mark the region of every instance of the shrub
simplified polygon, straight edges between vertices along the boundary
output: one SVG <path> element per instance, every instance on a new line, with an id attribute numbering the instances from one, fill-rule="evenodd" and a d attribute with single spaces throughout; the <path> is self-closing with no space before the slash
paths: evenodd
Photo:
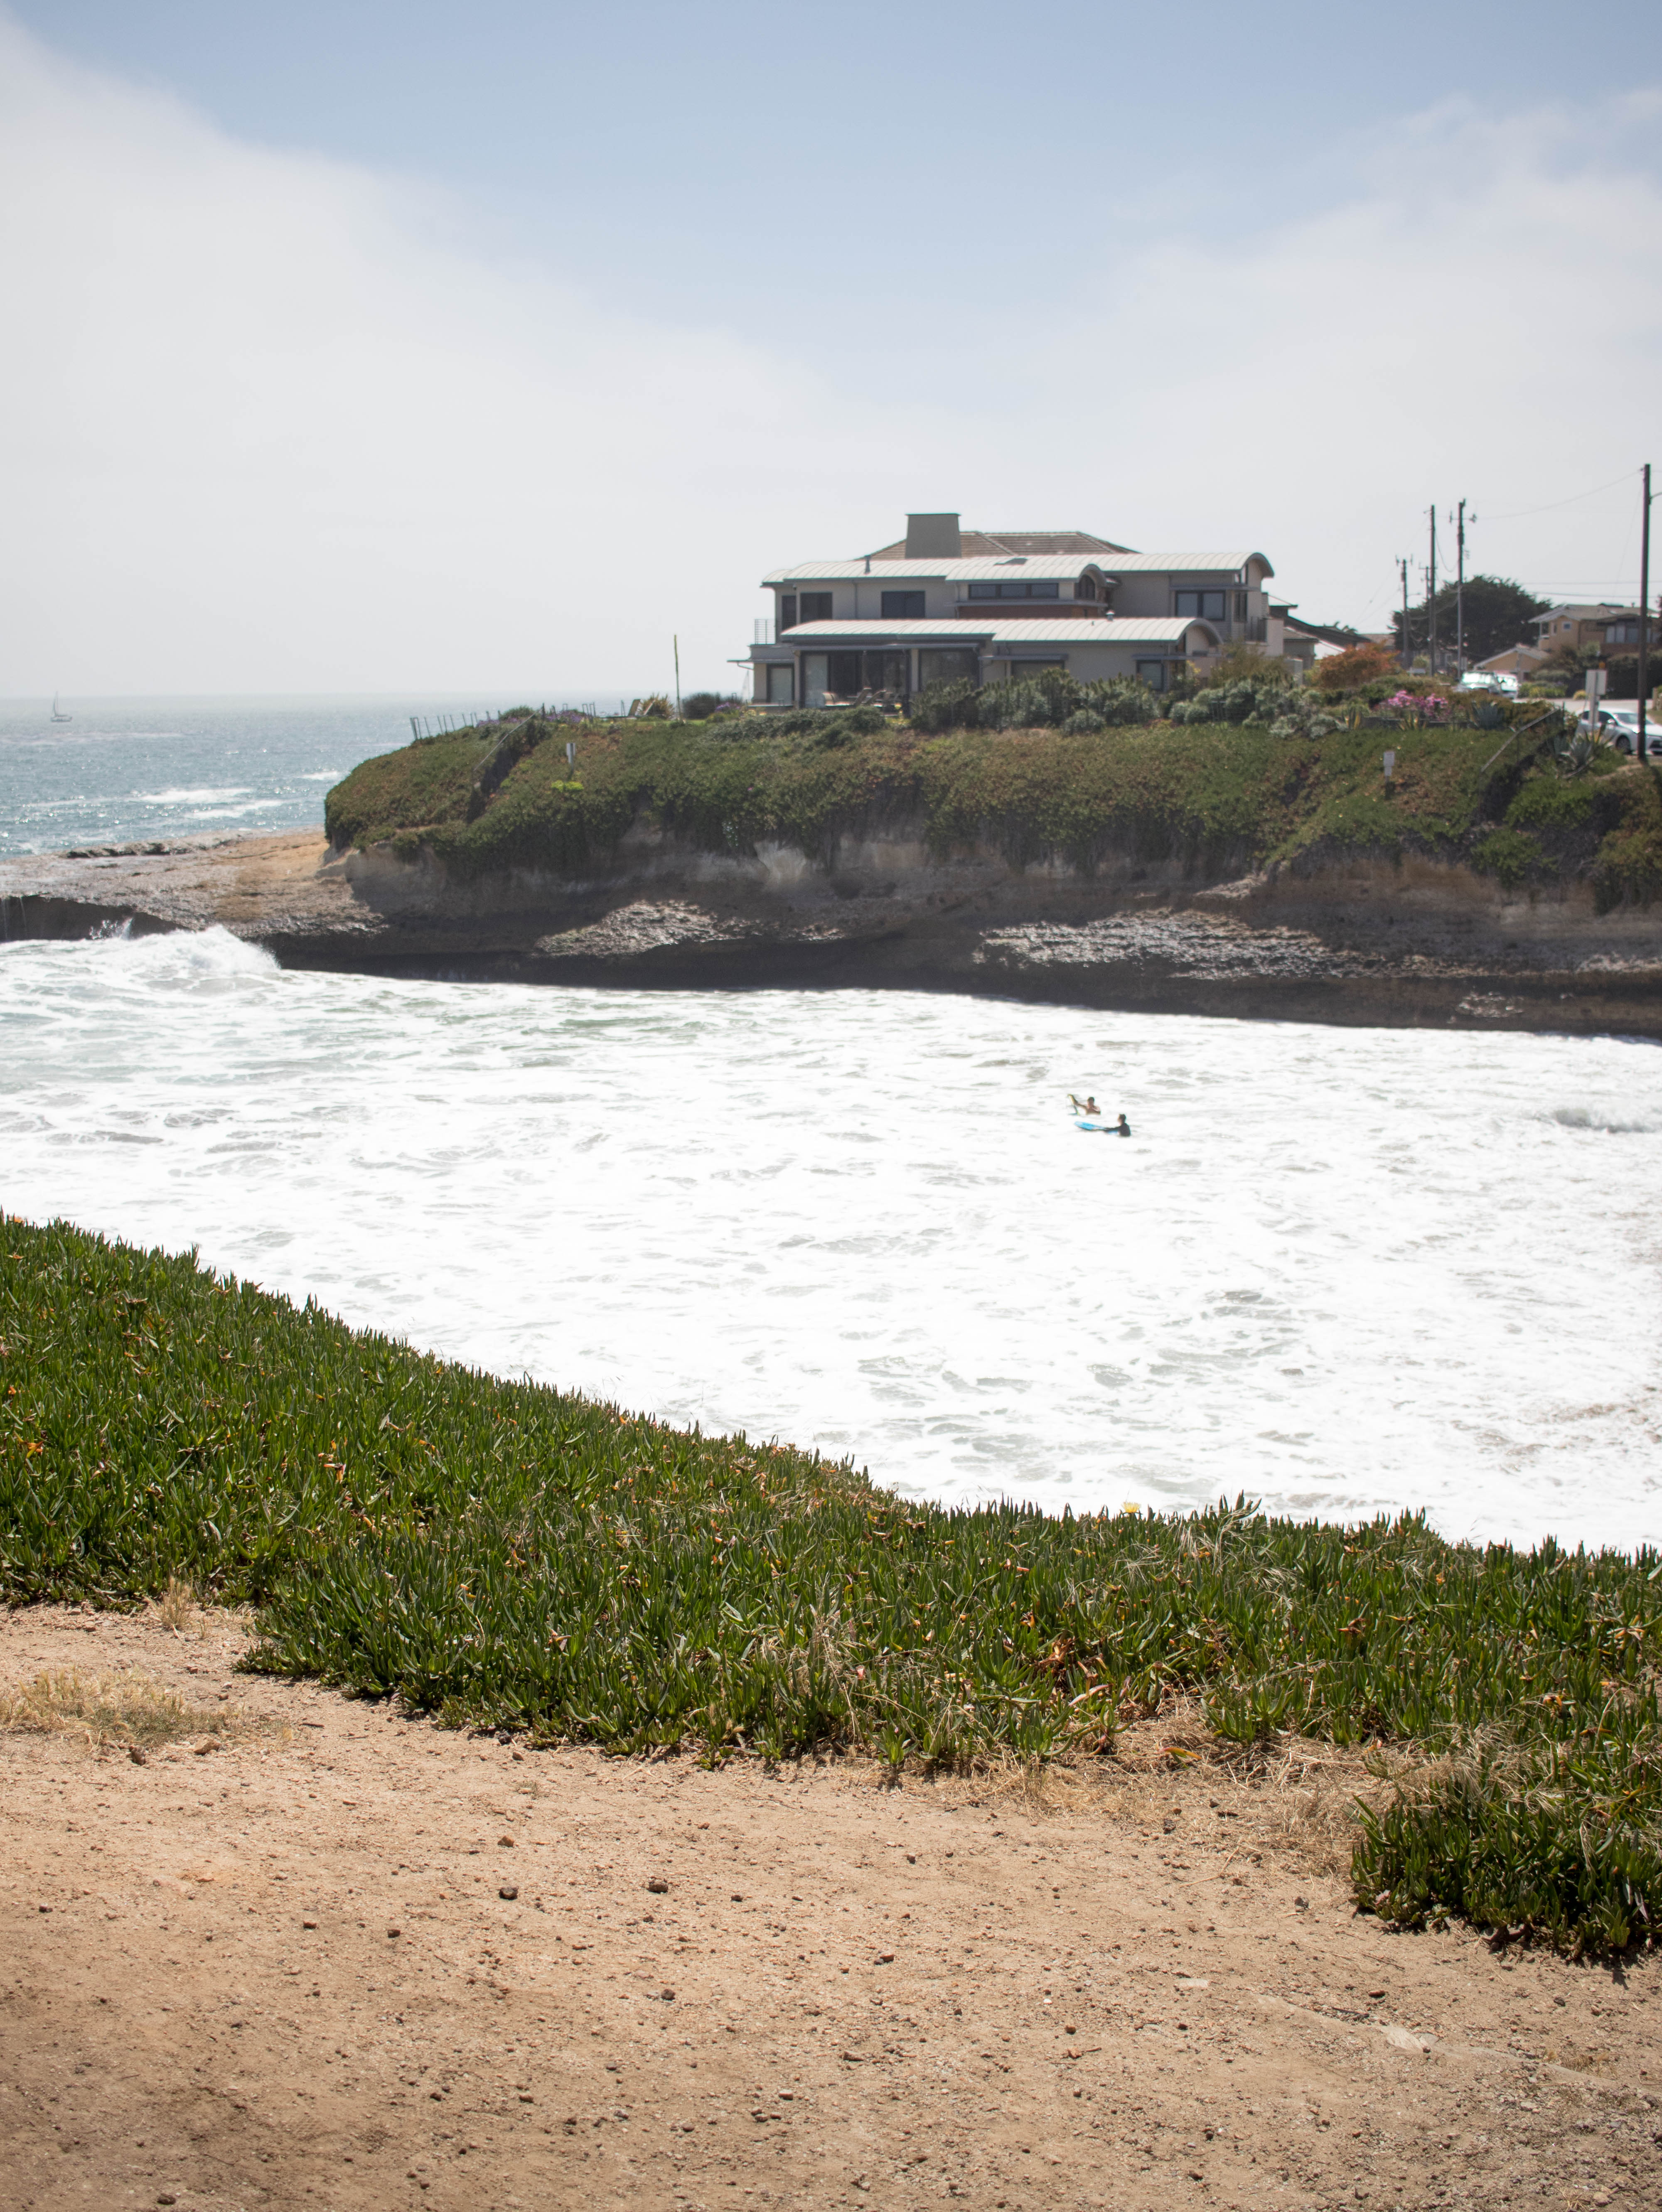
<path id="1" fill-rule="evenodd" d="M 1657 1821 L 1658 1777 L 1654 1731 L 1635 1731 L 1618 1721 L 1604 1742 L 1594 1730 L 1547 1750 L 1486 1745 L 1435 1767 L 1427 1783 L 1403 1787 L 1381 1816 L 1362 1811 L 1364 1837 L 1353 1859 L 1352 1884 L 1357 1904 L 1402 1927 L 1417 1928 L 1458 1914 L 1474 1924 L 1540 1936 L 1578 1955 L 1586 1951 L 1619 1953 L 1657 1936 L 1656 1915 L 1662 1900 L 1662 1830 Z"/>
<path id="2" fill-rule="evenodd" d="M 645 697 L 634 699 L 629 709 L 629 718 L 633 719 L 665 720 L 673 719 L 673 710 L 666 695 L 650 695 Z"/>
<path id="3" fill-rule="evenodd" d="M 1488 833 L 1473 845 L 1470 855 L 1471 866 L 1479 872 L 1494 876 L 1505 889 L 1516 889 L 1527 880 L 1532 872 L 1544 865 L 1545 856 L 1537 839 L 1525 831 L 1503 827 Z"/>
<path id="4" fill-rule="evenodd" d="M 1188 700 L 1172 704 L 1169 718 L 1178 725 L 1211 722 L 1269 724 L 1276 736 L 1321 736 L 1341 726 L 1336 718 L 1319 713 L 1316 701 L 1283 680 L 1258 678 L 1209 684 Z"/>
<path id="5" fill-rule="evenodd" d="M 688 695 L 682 702 L 682 714 L 685 720 L 702 720 L 712 718 L 724 703 L 719 695 L 705 690 Z"/>
<path id="6" fill-rule="evenodd" d="M 881 708 L 870 704 L 843 708 L 794 708 L 751 722 L 752 734 L 807 737 L 838 741 L 858 736 L 872 736 L 885 729 L 886 719 Z"/>
<path id="7" fill-rule="evenodd" d="M 913 696 L 908 709 L 908 719 L 913 729 L 922 734 L 935 734 L 953 729 L 975 726 L 975 703 L 981 687 L 971 678 L 959 678 L 927 686 Z"/>
<path id="8" fill-rule="evenodd" d="M 1505 821 L 1507 827 L 1572 830 L 1590 825 L 1597 802 L 1604 796 L 1589 779 L 1568 783 L 1550 776 L 1533 775 L 1521 787 L 1506 811 Z"/>
<path id="9" fill-rule="evenodd" d="M 1283 659 L 1269 657 L 1259 648 L 1244 641 L 1237 641 L 1208 666 L 1206 681 L 1209 688 L 1244 682 L 1255 686 L 1293 687 L 1296 680 L 1292 665 Z"/>
<path id="10" fill-rule="evenodd" d="M 1060 726 L 1065 735 L 1087 735 L 1097 733 L 1109 726 L 1103 715 L 1092 708 L 1081 708 L 1068 716 Z"/>
<path id="11" fill-rule="evenodd" d="M 1308 680 L 1321 692 L 1329 696 L 1361 690 L 1367 685 L 1383 684 L 1393 687 L 1400 674 L 1398 657 L 1391 647 L 1373 642 L 1364 642 L 1316 661 Z"/>
<path id="12" fill-rule="evenodd" d="M 1159 696 L 1137 678 L 1117 678 L 1083 682 L 1056 668 L 1033 678 L 980 686 L 967 678 L 927 688 L 914 697 L 909 718 L 915 731 L 931 735 L 956 728 L 1062 728 L 1076 734 L 1091 733 L 1110 726 L 1128 726 L 1148 724 L 1159 718 Z"/>

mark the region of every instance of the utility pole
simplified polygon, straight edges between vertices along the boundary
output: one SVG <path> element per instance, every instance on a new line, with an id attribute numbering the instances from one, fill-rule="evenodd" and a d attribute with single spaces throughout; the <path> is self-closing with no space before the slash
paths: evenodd
<path id="1" fill-rule="evenodd" d="M 1456 672 L 1457 678 L 1463 678 L 1465 672 L 1464 641 L 1464 569 L 1466 501 L 1463 498 L 1458 504 L 1458 537 Z"/>
<path id="2" fill-rule="evenodd" d="M 679 635 L 673 635 L 673 647 L 674 659 L 676 699 L 676 719 L 681 719 L 681 695 L 679 658 Z"/>
<path id="3" fill-rule="evenodd" d="M 1409 623 L 1409 558 L 1402 556 L 1398 561 L 1402 592 L 1402 620 L 1401 659 L 1403 670 L 1407 671 L 1411 663 Z"/>
<path id="4" fill-rule="evenodd" d="M 1429 510 L 1430 528 L 1428 585 L 1427 606 L 1428 638 L 1428 658 L 1430 674 L 1434 677 L 1437 672 L 1436 616 L 1435 599 L 1436 590 L 1436 545 L 1435 507 L 1434 502 Z"/>
<path id="5" fill-rule="evenodd" d="M 1637 724 L 1637 759 L 1641 764 L 1647 759 L 1647 739 L 1648 667 L 1648 609 L 1650 522 L 1652 502 L 1652 465 L 1647 463 L 1643 466 L 1643 501 L 1641 522 L 1641 551 L 1637 675 L 1638 704 Z"/>

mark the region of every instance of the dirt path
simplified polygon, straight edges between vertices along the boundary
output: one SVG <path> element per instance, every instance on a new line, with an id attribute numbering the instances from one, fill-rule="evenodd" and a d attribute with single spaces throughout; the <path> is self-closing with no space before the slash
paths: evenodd
<path id="1" fill-rule="evenodd" d="M 316 1689 L 234 1675 L 238 1625 L 33 1609 L 0 1618 L 0 1684 L 13 1690 L 47 1668 L 141 1669 L 214 1715 L 240 1705 L 264 1731 L 188 1735 L 145 1761 L 64 1735 L 0 1734 L 0 2199 L 9 2207 L 546 2208 L 975 2204 L 995 2209 L 1662 2203 L 1662 2014 L 1654 1964 L 1594 1970 L 1533 1954 L 1501 1959 L 1466 1932 L 1396 1938 L 1353 1913 L 1338 1878 L 1312 1874 L 1283 1838 L 1289 1801 L 1200 1771 L 1113 1780 L 1060 1810 L 983 1784 L 878 1785 L 869 1769 L 782 1773 L 515 1751 Z"/>

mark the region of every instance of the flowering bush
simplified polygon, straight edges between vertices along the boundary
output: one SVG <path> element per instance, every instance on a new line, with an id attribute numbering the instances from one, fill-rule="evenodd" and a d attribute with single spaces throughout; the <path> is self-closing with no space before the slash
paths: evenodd
<path id="1" fill-rule="evenodd" d="M 1428 716 L 1446 714 L 1449 708 L 1449 700 L 1436 694 L 1414 695 L 1405 689 L 1400 689 L 1384 703 L 1395 709 Z"/>

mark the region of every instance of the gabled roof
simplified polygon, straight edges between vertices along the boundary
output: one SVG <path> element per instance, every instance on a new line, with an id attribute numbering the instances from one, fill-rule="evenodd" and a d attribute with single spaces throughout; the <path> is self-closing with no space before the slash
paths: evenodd
<path id="1" fill-rule="evenodd" d="M 1637 620 L 1641 611 L 1636 605 L 1624 605 L 1604 602 L 1590 603 L 1560 603 L 1528 619 L 1537 627 L 1544 626 L 1555 618 L 1574 618 L 1588 621 L 1626 618 Z"/>
<path id="2" fill-rule="evenodd" d="M 1115 555 L 1129 550 L 1088 532 L 1076 530 L 1049 531 L 1015 530 L 990 532 L 965 529 L 960 532 L 961 556 L 965 558 L 1015 553 L 1042 556 L 1105 552 Z M 870 558 L 886 562 L 905 558 L 904 538 L 871 554 Z"/>

